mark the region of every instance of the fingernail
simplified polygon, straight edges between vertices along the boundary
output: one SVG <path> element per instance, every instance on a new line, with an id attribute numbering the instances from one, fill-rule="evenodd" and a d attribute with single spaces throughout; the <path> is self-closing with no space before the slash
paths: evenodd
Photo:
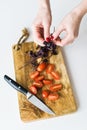
<path id="1" fill-rule="evenodd" d="M 50 42 L 51 40 L 48 36 L 46 39 L 46 42 Z"/>

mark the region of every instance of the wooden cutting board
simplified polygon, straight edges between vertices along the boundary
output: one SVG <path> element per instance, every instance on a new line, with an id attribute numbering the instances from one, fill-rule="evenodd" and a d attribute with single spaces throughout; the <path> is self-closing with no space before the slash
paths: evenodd
<path id="1" fill-rule="evenodd" d="M 61 73 L 61 77 L 60 81 L 57 81 L 57 83 L 61 83 L 63 84 L 63 88 L 60 92 L 60 98 L 58 100 L 54 101 L 42 100 L 57 114 L 54 116 L 50 115 L 40 110 L 29 102 L 27 101 L 26 97 L 22 94 L 18 92 L 18 98 L 19 108 L 21 120 L 25 122 L 32 121 L 40 119 L 45 119 L 70 113 L 76 111 L 76 105 L 75 100 L 73 94 L 72 87 L 70 82 L 69 77 L 67 73 L 66 67 L 64 63 L 64 61 L 61 50 L 58 46 L 58 55 L 53 55 L 50 59 L 50 63 L 56 64 L 55 65 L 57 70 Z M 35 48 L 35 43 L 31 42 L 25 42 L 20 45 L 16 44 L 13 47 L 13 53 L 14 65 L 15 75 L 16 81 L 26 88 L 27 90 L 28 88 L 28 86 L 31 85 L 30 79 L 29 78 L 29 74 L 32 70 L 32 68 L 29 64 L 29 62 L 30 58 L 28 53 L 30 49 L 34 50 Z"/>

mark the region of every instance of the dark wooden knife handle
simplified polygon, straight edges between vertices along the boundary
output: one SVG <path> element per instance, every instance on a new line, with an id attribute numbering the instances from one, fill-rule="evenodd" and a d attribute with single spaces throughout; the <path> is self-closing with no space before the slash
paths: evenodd
<path id="1" fill-rule="evenodd" d="M 9 77 L 10 76 L 4 75 L 5 82 L 6 80 L 8 84 L 18 91 L 24 94 L 25 95 L 27 95 L 28 91 L 19 84 Z"/>

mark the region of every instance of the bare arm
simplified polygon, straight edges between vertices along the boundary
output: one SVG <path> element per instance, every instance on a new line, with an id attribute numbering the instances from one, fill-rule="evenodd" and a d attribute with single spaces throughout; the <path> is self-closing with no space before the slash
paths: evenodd
<path id="1" fill-rule="evenodd" d="M 54 33 L 53 35 L 54 37 L 54 41 L 57 45 L 62 46 L 66 45 L 67 44 L 72 43 L 78 35 L 79 33 L 79 29 L 81 21 L 83 17 L 87 12 L 87 0 L 82 0 L 79 5 L 76 6 L 71 12 L 66 15 L 60 23 L 58 27 Z M 59 39 L 59 35 L 64 31 L 66 32 L 66 36 L 61 40 Z"/>
<path id="2" fill-rule="evenodd" d="M 39 6 L 39 8 L 46 8 L 46 9 L 50 10 L 50 1 L 48 0 L 38 0 Z"/>
<path id="3" fill-rule="evenodd" d="M 33 23 L 33 28 L 32 29 L 33 31 L 34 41 L 40 45 L 43 46 L 43 43 L 46 38 L 49 37 L 50 33 L 50 28 L 52 17 L 51 15 L 50 2 L 49 0 L 38 0 L 39 6 L 38 12 L 36 17 Z"/>

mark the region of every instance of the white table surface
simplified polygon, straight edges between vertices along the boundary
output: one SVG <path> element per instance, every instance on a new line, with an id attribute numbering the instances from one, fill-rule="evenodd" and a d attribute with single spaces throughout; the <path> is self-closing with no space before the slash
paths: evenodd
<path id="1" fill-rule="evenodd" d="M 63 53 L 68 72 L 71 82 L 78 108 L 78 110 L 74 113 L 54 118 L 50 119 L 37 121 L 28 123 L 24 123 L 20 120 L 18 102 L 17 96 L 17 92 L 12 89 L 4 80 L 3 78 L 4 74 L 6 74 L 10 76 L 14 79 L 15 78 L 14 71 L 14 67 L 13 63 L 11 46 L 15 43 L 16 43 L 18 39 L 21 34 L 21 30 L 25 27 L 29 28 L 31 32 L 31 35 L 29 40 L 33 40 L 31 27 L 32 23 L 33 20 L 36 15 L 36 14 L 38 7 L 37 0 L 7 0 L 0 0 L 0 130 L 6 130 L 4 129 L 11 130 L 37 130 L 35 129 L 42 130 L 48 130 L 46 129 L 52 130 L 56 129 L 65 130 L 74 130 L 72 129 L 81 130 L 87 130 L 87 15 L 83 18 L 80 29 L 79 37 L 76 39 L 74 43 L 65 47 L 63 47 Z M 76 1 L 70 0 L 51 0 L 51 3 L 53 15 L 53 26 L 57 26 L 58 24 L 65 15 L 74 7 L 79 3 L 79 0 L 74 0 Z"/>

